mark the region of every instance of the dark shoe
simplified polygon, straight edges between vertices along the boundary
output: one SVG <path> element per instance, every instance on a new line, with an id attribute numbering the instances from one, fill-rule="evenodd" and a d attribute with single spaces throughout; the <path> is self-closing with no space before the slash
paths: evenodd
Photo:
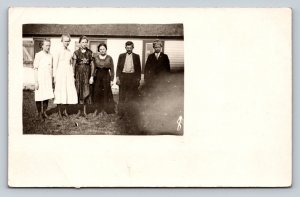
<path id="1" fill-rule="evenodd" d="M 124 113 L 118 113 L 118 115 L 120 120 L 124 119 Z"/>
<path id="2" fill-rule="evenodd" d="M 58 111 L 58 115 L 59 119 L 63 119 L 62 115 L 60 111 Z"/>
<path id="3" fill-rule="evenodd" d="M 65 112 L 64 110 L 63 115 L 64 116 L 68 118 L 69 116 L 66 110 Z"/>
<path id="4" fill-rule="evenodd" d="M 46 113 L 45 111 L 42 116 L 43 116 L 44 119 L 49 119 L 49 117 Z"/>
<path id="5" fill-rule="evenodd" d="M 98 110 L 96 109 L 93 114 L 93 117 L 96 117 L 98 112 Z"/>
<path id="6" fill-rule="evenodd" d="M 36 120 L 38 121 L 42 121 L 43 119 L 42 113 L 39 113 L 37 116 Z"/>
<path id="7" fill-rule="evenodd" d="M 76 115 L 76 117 L 79 117 L 81 115 L 81 111 L 79 109 L 78 112 Z"/>
<path id="8" fill-rule="evenodd" d="M 87 115 L 84 111 L 81 115 L 85 118 L 87 118 Z"/>

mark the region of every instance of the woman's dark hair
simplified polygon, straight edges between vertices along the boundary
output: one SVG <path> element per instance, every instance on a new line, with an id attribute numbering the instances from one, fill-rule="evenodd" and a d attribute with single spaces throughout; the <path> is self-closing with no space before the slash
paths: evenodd
<path id="1" fill-rule="evenodd" d="M 86 36 L 82 35 L 79 39 L 79 43 L 82 43 L 80 42 L 84 39 L 88 41 L 88 38 Z"/>
<path id="2" fill-rule="evenodd" d="M 107 51 L 107 45 L 104 43 L 100 43 L 97 48 L 98 48 L 98 52 L 100 52 L 100 47 L 103 46 L 106 48 Z"/>

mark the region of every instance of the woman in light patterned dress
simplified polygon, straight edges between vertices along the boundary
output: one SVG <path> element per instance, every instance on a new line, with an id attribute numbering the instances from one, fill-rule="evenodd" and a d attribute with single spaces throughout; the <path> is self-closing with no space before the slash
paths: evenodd
<path id="1" fill-rule="evenodd" d="M 78 117 L 81 113 L 82 116 L 87 117 L 86 109 L 86 105 L 91 103 L 91 96 L 90 85 L 93 84 L 94 65 L 93 62 L 93 52 L 89 49 L 87 48 L 88 44 L 88 39 L 86 36 L 82 36 L 79 38 L 80 48 L 74 52 L 73 57 L 73 66 L 75 70 L 75 84 L 77 91 L 78 99 L 80 107 L 83 111 L 78 110 Z"/>
<path id="2" fill-rule="evenodd" d="M 62 49 L 60 50 L 55 59 L 53 72 L 55 85 L 54 98 L 54 103 L 57 104 L 58 108 L 58 114 L 61 119 L 63 115 L 67 117 L 68 117 L 67 109 L 67 105 L 70 104 L 77 104 L 78 102 L 77 94 L 75 86 L 74 75 L 74 70 L 72 64 L 72 56 L 73 56 L 72 52 L 68 49 L 71 39 L 70 35 L 66 34 L 62 34 L 61 41 L 63 45 Z M 61 113 L 61 109 L 63 106 L 63 113 Z"/>

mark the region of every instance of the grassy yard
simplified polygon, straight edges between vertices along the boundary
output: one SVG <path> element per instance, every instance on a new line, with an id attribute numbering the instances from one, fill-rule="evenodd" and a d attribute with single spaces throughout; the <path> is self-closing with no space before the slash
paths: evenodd
<path id="1" fill-rule="evenodd" d="M 87 118 L 77 116 L 78 106 L 76 105 L 69 105 L 68 109 L 69 117 L 67 118 L 59 119 L 57 112 L 57 108 L 55 104 L 53 104 L 53 100 L 50 101 L 47 113 L 50 117 L 44 121 L 37 120 L 37 112 L 34 100 L 34 92 L 30 90 L 23 90 L 23 134 L 42 134 L 65 135 L 160 135 L 164 134 L 169 135 L 183 135 L 183 129 L 177 131 L 177 120 L 180 114 L 183 116 L 183 76 L 180 74 L 174 74 L 171 78 L 170 84 L 161 96 L 155 99 L 145 99 L 139 104 L 137 109 L 133 115 L 128 114 L 123 118 L 121 120 L 117 114 L 107 114 L 94 116 L 94 110 L 93 105 L 88 106 L 87 110 L 88 114 Z M 118 99 L 118 95 L 114 95 L 116 102 Z"/>

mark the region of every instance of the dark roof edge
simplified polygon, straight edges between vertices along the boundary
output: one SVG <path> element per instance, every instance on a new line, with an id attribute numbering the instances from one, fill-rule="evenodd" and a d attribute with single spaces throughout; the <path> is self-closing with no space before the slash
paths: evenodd
<path id="1" fill-rule="evenodd" d="M 106 35 L 89 35 L 86 37 L 95 38 L 102 38 L 106 39 L 115 38 L 128 38 L 145 39 L 161 39 L 180 40 L 184 40 L 184 37 L 182 36 L 136 36 L 120 35 L 116 36 Z M 60 38 L 61 35 L 55 34 L 23 34 L 23 38 L 33 37 L 42 38 L 51 37 L 55 37 Z M 71 37 L 79 37 L 82 35 L 71 35 Z"/>
<path id="2" fill-rule="evenodd" d="M 22 32 L 24 36 L 27 35 L 50 35 L 59 36 L 64 33 L 68 33 L 75 36 L 77 35 L 96 36 L 119 37 L 129 36 L 130 37 L 184 37 L 183 24 L 173 23 L 175 24 L 77 24 L 23 24 Z"/>

